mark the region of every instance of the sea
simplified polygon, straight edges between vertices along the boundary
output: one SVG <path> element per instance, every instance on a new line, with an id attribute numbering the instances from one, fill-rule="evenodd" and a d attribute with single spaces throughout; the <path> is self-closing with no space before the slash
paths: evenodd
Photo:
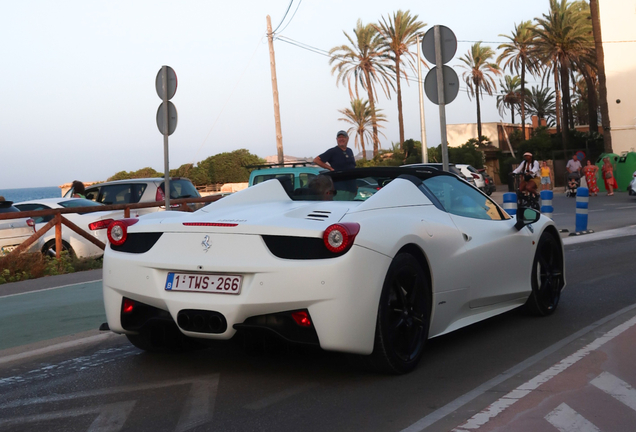
<path id="1" fill-rule="evenodd" d="M 61 189 L 57 186 L 51 186 L 47 187 L 26 188 L 10 189 L 0 189 L 0 196 L 4 197 L 6 201 L 21 202 L 36 199 L 61 197 Z"/>

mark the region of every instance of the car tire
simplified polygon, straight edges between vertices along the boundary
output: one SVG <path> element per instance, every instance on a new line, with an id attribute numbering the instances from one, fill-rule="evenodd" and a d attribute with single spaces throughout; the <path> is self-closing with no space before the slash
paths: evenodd
<path id="1" fill-rule="evenodd" d="M 554 235 L 550 233 L 544 232 L 539 241 L 533 262 L 531 278 L 532 292 L 525 305 L 528 311 L 535 315 L 544 316 L 552 314 L 557 308 L 560 298 L 561 291 L 564 285 L 564 260 L 561 247 Z"/>
<path id="2" fill-rule="evenodd" d="M 54 238 L 45 243 L 41 251 L 43 255 L 52 257 L 56 257 L 56 242 Z M 62 252 L 67 250 L 70 256 L 75 256 L 75 253 L 72 247 L 66 241 L 62 240 Z"/>
<path id="3" fill-rule="evenodd" d="M 424 347 L 428 337 L 431 309 L 430 304 L 431 300 L 429 283 L 425 272 L 415 257 L 406 253 L 400 253 L 393 259 L 386 276 L 381 293 L 377 316 L 374 348 L 371 358 L 373 366 L 377 370 L 394 374 L 403 374 L 412 371 L 417 365 L 424 352 Z"/>

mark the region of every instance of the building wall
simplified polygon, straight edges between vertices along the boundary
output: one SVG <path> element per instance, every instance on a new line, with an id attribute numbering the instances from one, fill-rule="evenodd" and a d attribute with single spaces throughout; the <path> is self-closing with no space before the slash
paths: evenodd
<path id="1" fill-rule="evenodd" d="M 477 123 L 470 123 L 468 124 L 451 124 L 447 125 L 447 137 L 449 146 L 454 147 L 458 147 L 466 143 L 469 139 L 477 137 Z M 499 147 L 499 136 L 497 127 L 498 123 L 482 123 L 482 135 L 488 137 L 495 146 Z"/>
<path id="2" fill-rule="evenodd" d="M 611 126 L 612 144 L 614 152 L 619 154 L 624 151 L 636 151 L 636 42 L 636 7 L 636 0 L 599 0 L 600 17 L 607 81 L 608 101 Z"/>

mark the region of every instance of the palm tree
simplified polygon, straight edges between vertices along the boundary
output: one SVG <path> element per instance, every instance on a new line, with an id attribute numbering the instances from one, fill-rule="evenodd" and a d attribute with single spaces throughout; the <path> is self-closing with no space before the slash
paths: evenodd
<path id="1" fill-rule="evenodd" d="M 501 90 L 497 96 L 496 102 L 500 115 L 504 115 L 505 108 L 507 106 L 511 113 L 511 123 L 515 124 L 514 115 L 515 110 L 522 102 L 523 98 L 520 89 L 521 79 L 517 76 L 512 77 L 506 74 L 505 78 L 505 82 L 500 81 Z M 521 108 L 521 112 L 525 114 L 525 109 Z"/>
<path id="2" fill-rule="evenodd" d="M 537 115 L 540 125 L 542 119 L 545 119 L 547 126 L 552 126 L 555 122 L 556 115 L 555 102 L 555 92 L 548 87 L 539 88 L 534 86 L 530 89 L 526 89 L 525 101 L 527 113 L 531 116 Z"/>
<path id="3" fill-rule="evenodd" d="M 590 7 L 591 23 L 593 28 L 593 32 L 598 70 L 599 94 L 604 144 L 604 149 L 606 153 L 612 153 L 612 145 L 609 112 L 607 97 L 606 78 L 604 63 L 604 51 L 602 41 L 601 32 L 598 0 L 590 0 Z"/>
<path id="4" fill-rule="evenodd" d="M 571 111 L 569 77 L 574 64 L 581 61 L 582 56 L 586 55 L 593 44 L 586 13 L 577 2 L 570 2 L 566 0 L 550 0 L 550 11 L 541 18 L 535 18 L 538 24 L 533 30 L 536 35 L 535 44 L 536 54 L 546 62 L 554 70 L 555 78 L 560 77 L 560 88 L 563 94 L 561 112 L 563 150 L 567 152 L 567 145 L 569 137 L 569 130 L 568 126 Z"/>
<path id="5" fill-rule="evenodd" d="M 338 111 L 346 117 L 338 119 L 353 125 L 347 132 L 350 134 L 355 132 L 355 147 L 363 152 L 363 158 L 366 159 L 365 144 L 365 136 L 367 139 L 374 137 L 368 129 L 376 130 L 385 127 L 377 123 L 386 121 L 386 117 L 377 110 L 371 108 L 367 100 L 353 99 L 351 102 L 351 108 L 347 108 Z M 379 133 L 385 136 L 380 131 Z"/>
<path id="6" fill-rule="evenodd" d="M 521 113 L 522 135 L 525 140 L 525 120 L 526 120 L 524 99 L 525 95 L 526 71 L 534 75 L 538 72 L 538 65 L 536 60 L 532 53 L 533 42 L 535 35 L 532 30 L 534 27 L 530 21 L 524 21 L 517 25 L 511 35 L 498 35 L 509 39 L 509 42 L 499 45 L 498 48 L 503 50 L 496 62 L 501 65 L 503 61 L 503 69 L 507 68 L 520 76 L 521 92 Z"/>
<path id="7" fill-rule="evenodd" d="M 481 92 L 483 91 L 490 95 L 495 91 L 496 87 L 493 75 L 498 75 L 501 73 L 498 65 L 489 61 L 494 57 L 495 53 L 490 47 L 482 46 L 480 41 L 471 46 L 469 52 L 459 59 L 466 65 L 462 67 L 467 70 L 461 75 L 468 87 L 467 90 L 469 97 L 474 96 L 476 101 L 477 113 L 478 138 L 482 136 L 480 102 Z"/>
<path id="8" fill-rule="evenodd" d="M 418 15 L 411 15 L 409 11 L 398 10 L 391 16 L 383 17 L 378 25 L 374 26 L 381 33 L 383 44 L 394 64 L 394 68 L 397 85 L 397 98 L 399 127 L 400 143 L 404 143 L 404 129 L 402 107 L 401 82 L 401 75 L 403 75 L 408 83 L 408 77 L 403 68 L 405 62 L 414 68 L 413 61 L 416 57 L 409 51 L 409 47 L 417 43 L 417 37 L 426 24 L 418 20 Z"/>
<path id="9" fill-rule="evenodd" d="M 350 37 L 347 33 L 343 32 L 350 45 L 343 45 L 332 48 L 329 53 L 331 57 L 328 64 L 333 65 L 332 74 L 337 73 L 337 83 L 347 84 L 351 98 L 353 98 L 353 91 L 355 88 L 355 97 L 358 98 L 358 84 L 367 92 L 370 109 L 375 113 L 375 102 L 377 98 L 376 83 L 380 86 L 388 98 L 390 89 L 393 88 L 390 59 L 383 50 L 382 40 L 376 28 L 372 24 L 364 25 L 359 19 L 353 31 L 355 38 Z M 374 121 L 372 140 L 374 156 L 377 155 L 380 146 L 378 136 L 377 126 Z"/>

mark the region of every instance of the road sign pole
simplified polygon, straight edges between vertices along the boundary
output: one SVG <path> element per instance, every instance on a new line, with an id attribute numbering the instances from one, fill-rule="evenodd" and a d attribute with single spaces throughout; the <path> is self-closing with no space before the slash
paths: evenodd
<path id="1" fill-rule="evenodd" d="M 445 112 L 444 87 L 442 52 L 442 45 L 440 25 L 434 26 L 435 54 L 437 73 L 438 102 L 440 121 L 441 142 L 442 158 L 443 170 L 448 171 L 449 167 L 447 141 L 446 119 Z"/>
<path id="2" fill-rule="evenodd" d="M 166 130 L 164 134 L 164 172 L 165 170 L 164 179 L 165 177 L 164 183 L 165 207 L 166 211 L 170 211 L 170 200 L 169 169 L 169 148 L 168 143 L 169 129 L 168 124 L 169 126 L 168 91 L 168 77 L 167 66 L 163 65 L 162 68 L 162 85 L 164 90 L 163 95 L 163 102 L 166 108 L 164 122 L 165 120 Z"/>
<path id="3" fill-rule="evenodd" d="M 419 34 L 417 37 L 418 75 L 419 100 L 420 106 L 421 137 L 422 153 L 422 163 L 428 163 L 427 145 L 426 141 L 425 122 L 424 106 L 423 91 L 423 81 L 421 73 L 421 55 L 420 53 L 421 37 Z"/>

